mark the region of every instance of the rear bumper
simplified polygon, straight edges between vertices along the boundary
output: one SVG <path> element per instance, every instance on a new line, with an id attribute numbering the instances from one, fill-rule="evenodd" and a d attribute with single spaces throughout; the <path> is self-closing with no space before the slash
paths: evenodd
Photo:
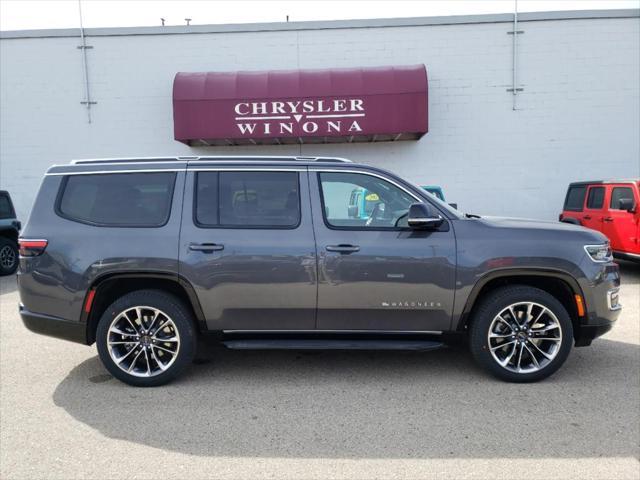
<path id="1" fill-rule="evenodd" d="M 27 329 L 35 333 L 62 339 L 86 345 L 86 326 L 82 323 L 70 321 L 56 317 L 31 312 L 25 309 L 21 304 L 19 310 L 22 320 Z"/>

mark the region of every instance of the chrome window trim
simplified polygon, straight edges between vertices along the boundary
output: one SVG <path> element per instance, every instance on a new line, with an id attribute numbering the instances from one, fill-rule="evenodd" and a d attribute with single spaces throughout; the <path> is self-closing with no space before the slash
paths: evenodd
<path id="1" fill-rule="evenodd" d="M 343 169 L 333 169 L 317 167 L 309 167 L 309 172 L 328 173 L 345 173 L 360 174 L 372 176 L 386 181 L 392 184 L 406 193 L 415 199 L 419 203 L 425 203 L 425 199 L 419 197 L 409 190 L 395 181 L 389 178 L 382 175 L 365 170 Z"/>
<path id="2" fill-rule="evenodd" d="M 88 175 L 111 174 L 134 173 L 151 173 L 174 172 L 184 172 L 186 169 L 130 169 L 126 170 L 113 170 L 85 171 L 87 170 L 80 171 L 58 172 L 49 172 L 45 173 L 45 176 L 58 176 L 81 175 Z"/>

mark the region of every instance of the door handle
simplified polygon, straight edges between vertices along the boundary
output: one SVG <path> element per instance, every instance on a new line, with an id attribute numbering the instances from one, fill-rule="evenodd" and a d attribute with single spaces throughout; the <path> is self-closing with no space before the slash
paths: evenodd
<path id="1" fill-rule="evenodd" d="M 360 247 L 355 245 L 344 244 L 340 244 L 338 245 L 332 245 L 326 246 L 326 250 L 330 252 L 332 252 L 345 253 L 345 254 L 357 252 L 360 250 Z"/>
<path id="2" fill-rule="evenodd" d="M 585 215 L 582 217 L 586 220 L 589 220 L 593 218 L 589 215 Z"/>
<path id="3" fill-rule="evenodd" d="M 200 251 L 208 253 L 215 251 L 220 251 L 224 249 L 224 245 L 220 244 L 210 243 L 190 243 L 189 246 L 189 250 L 194 251 Z"/>
<path id="4" fill-rule="evenodd" d="M 613 217 L 607 217 L 603 218 L 603 221 L 606 222 L 613 222 Z"/>

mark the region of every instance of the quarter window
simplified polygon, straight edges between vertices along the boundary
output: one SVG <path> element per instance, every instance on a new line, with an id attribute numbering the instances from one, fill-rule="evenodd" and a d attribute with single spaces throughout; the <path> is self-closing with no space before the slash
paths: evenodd
<path id="1" fill-rule="evenodd" d="M 71 220 L 103 226 L 157 227 L 166 223 L 169 217 L 175 179 L 175 173 L 155 173 L 93 174 L 67 176 L 58 206 L 58 213 Z"/>
<path id="2" fill-rule="evenodd" d="M 610 209 L 619 209 L 619 201 L 625 199 L 630 199 L 633 203 L 634 199 L 633 190 L 629 187 L 613 187 L 612 191 L 610 203 Z"/>
<path id="3" fill-rule="evenodd" d="M 573 211 L 582 211 L 585 199 L 586 193 L 586 186 L 574 186 L 569 188 L 565 201 L 564 210 Z"/>
<path id="4" fill-rule="evenodd" d="M 294 228 L 300 223 L 300 206 L 298 172 L 248 172 L 201 172 L 197 174 L 196 199 L 196 224 L 207 227 L 252 228 Z"/>
<path id="5" fill-rule="evenodd" d="M 587 208 L 592 209 L 600 209 L 603 207 L 604 199 L 604 194 L 605 190 L 604 187 L 592 187 L 589 191 L 587 199 Z"/>
<path id="6" fill-rule="evenodd" d="M 0 194 L 0 219 L 12 218 L 15 216 L 9 197 L 5 194 Z"/>
<path id="7" fill-rule="evenodd" d="M 326 223 L 330 226 L 339 228 L 368 229 L 383 229 L 401 227 L 407 227 L 406 217 L 411 204 L 417 202 L 413 197 L 401 189 L 387 181 L 370 175 L 353 173 L 331 173 L 327 172 L 319 174 L 322 192 L 323 212 Z"/>

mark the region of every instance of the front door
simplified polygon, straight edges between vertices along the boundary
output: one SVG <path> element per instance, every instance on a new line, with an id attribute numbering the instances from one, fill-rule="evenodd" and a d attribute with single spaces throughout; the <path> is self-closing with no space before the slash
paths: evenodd
<path id="1" fill-rule="evenodd" d="M 450 327 L 455 285 L 455 236 L 450 224 L 446 222 L 441 231 L 418 231 L 407 228 L 406 215 L 411 204 L 424 201 L 391 179 L 376 173 L 333 171 L 309 169 L 318 257 L 318 307 L 317 330 L 415 331 L 442 331 Z M 363 192 L 364 202 L 353 203 L 353 192 Z"/>
<path id="2" fill-rule="evenodd" d="M 189 167 L 185 192 L 182 229 L 180 240 L 180 274 L 194 286 L 210 330 L 309 330 L 315 327 L 317 282 L 315 246 L 311 217 L 306 168 L 287 167 L 266 169 L 234 168 L 202 164 Z"/>
<path id="3" fill-rule="evenodd" d="M 610 192 L 608 204 L 608 211 L 606 211 L 603 221 L 603 233 L 610 239 L 611 247 L 614 251 L 640 254 L 639 226 L 640 214 L 638 211 L 639 200 L 636 196 L 635 190 L 631 185 L 617 184 L 609 185 Z M 636 207 L 635 212 L 631 212 L 619 209 L 619 202 L 623 199 L 631 199 Z"/>

